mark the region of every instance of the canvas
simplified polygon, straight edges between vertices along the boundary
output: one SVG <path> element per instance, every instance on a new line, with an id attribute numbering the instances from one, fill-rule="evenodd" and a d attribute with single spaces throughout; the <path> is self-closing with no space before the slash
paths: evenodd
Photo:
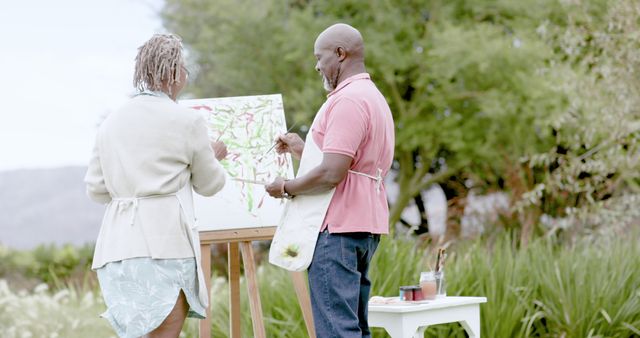
<path id="1" fill-rule="evenodd" d="M 205 117 L 209 130 L 209 135 L 212 140 L 221 140 L 227 145 L 229 154 L 221 163 L 227 172 L 227 180 L 224 189 L 211 198 L 194 194 L 195 211 L 200 230 L 211 230 L 274 226 L 278 224 L 284 207 L 283 200 L 271 198 L 266 192 L 263 185 L 233 180 L 237 178 L 271 183 L 276 176 L 293 178 L 293 169 L 290 155 L 278 155 L 273 147 L 276 136 L 286 132 L 286 123 L 281 94 L 269 95 L 184 100 L 179 103 L 197 110 Z"/>

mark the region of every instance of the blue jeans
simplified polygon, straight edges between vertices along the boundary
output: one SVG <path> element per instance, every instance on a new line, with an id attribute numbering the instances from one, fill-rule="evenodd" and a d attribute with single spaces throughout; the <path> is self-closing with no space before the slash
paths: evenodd
<path id="1" fill-rule="evenodd" d="M 380 236 L 368 233 L 336 233 L 332 234 L 325 230 L 319 234 L 312 262 L 308 270 L 309 285 L 316 333 L 318 338 L 355 338 L 370 337 L 367 308 L 371 284 L 367 277 L 369 265 L 379 243 Z"/>

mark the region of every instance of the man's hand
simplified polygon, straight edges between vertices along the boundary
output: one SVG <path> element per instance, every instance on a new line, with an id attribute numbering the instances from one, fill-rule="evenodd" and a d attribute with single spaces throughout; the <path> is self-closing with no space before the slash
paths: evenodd
<path id="1" fill-rule="evenodd" d="M 212 143 L 211 141 L 211 146 L 214 152 L 214 154 L 217 160 L 220 161 L 226 157 L 228 153 L 226 145 L 221 141 L 213 141 Z"/>
<path id="2" fill-rule="evenodd" d="M 276 139 L 276 145 L 275 149 L 278 154 L 291 153 L 294 158 L 300 159 L 304 148 L 304 142 L 298 134 L 294 133 L 288 133 L 283 135 L 279 135 Z"/>
<path id="3" fill-rule="evenodd" d="M 273 182 L 266 186 L 265 187 L 266 192 L 272 197 L 277 198 L 283 198 L 284 188 L 283 190 L 284 184 L 284 179 L 281 177 L 276 177 Z"/>

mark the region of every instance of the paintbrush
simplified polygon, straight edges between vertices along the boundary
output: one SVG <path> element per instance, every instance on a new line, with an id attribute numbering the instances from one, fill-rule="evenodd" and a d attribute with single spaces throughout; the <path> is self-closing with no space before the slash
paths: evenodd
<path id="1" fill-rule="evenodd" d="M 443 248 L 443 252 L 440 268 L 441 272 L 442 271 L 444 267 L 446 259 L 448 255 L 449 254 L 444 253 L 444 249 Z"/>
<path id="2" fill-rule="evenodd" d="M 436 263 L 435 272 L 439 272 L 441 268 L 441 262 L 444 249 L 440 248 L 439 247 L 437 255 L 437 259 Z"/>
<path id="3" fill-rule="evenodd" d="M 277 141 L 262 155 L 261 159 L 263 157 L 271 151 L 278 143 Z M 285 133 L 285 134 L 289 133 L 297 124 L 297 122 L 296 121 Z"/>
<path id="4" fill-rule="evenodd" d="M 443 268 L 445 261 L 447 254 L 446 256 L 445 250 L 446 249 L 442 248 L 440 249 L 439 250 L 438 257 L 438 261 L 437 265 L 436 272 L 441 272 Z"/>
<path id="5" fill-rule="evenodd" d="M 255 180 L 243 178 L 240 178 L 234 177 L 233 180 L 242 182 L 246 183 L 262 185 L 269 185 L 270 183 L 265 181 Z"/>

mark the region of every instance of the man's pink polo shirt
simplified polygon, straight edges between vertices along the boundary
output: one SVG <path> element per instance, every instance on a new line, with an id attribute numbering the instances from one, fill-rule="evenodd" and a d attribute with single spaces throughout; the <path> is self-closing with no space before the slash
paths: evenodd
<path id="1" fill-rule="evenodd" d="M 360 73 L 344 80 L 330 93 L 324 106 L 325 110 L 312 128 L 312 137 L 323 153 L 334 153 L 346 155 L 353 158 L 350 170 L 376 176 L 378 167 L 382 170 L 382 177 L 386 176 L 392 164 L 395 140 L 393 118 L 388 104 L 367 73 Z M 328 209 L 321 231 L 327 228 L 331 233 L 368 232 L 376 234 L 387 234 L 389 230 L 389 212 L 384 183 L 376 192 L 376 180 L 352 173 L 348 173 L 343 181 L 339 183 Z"/>

